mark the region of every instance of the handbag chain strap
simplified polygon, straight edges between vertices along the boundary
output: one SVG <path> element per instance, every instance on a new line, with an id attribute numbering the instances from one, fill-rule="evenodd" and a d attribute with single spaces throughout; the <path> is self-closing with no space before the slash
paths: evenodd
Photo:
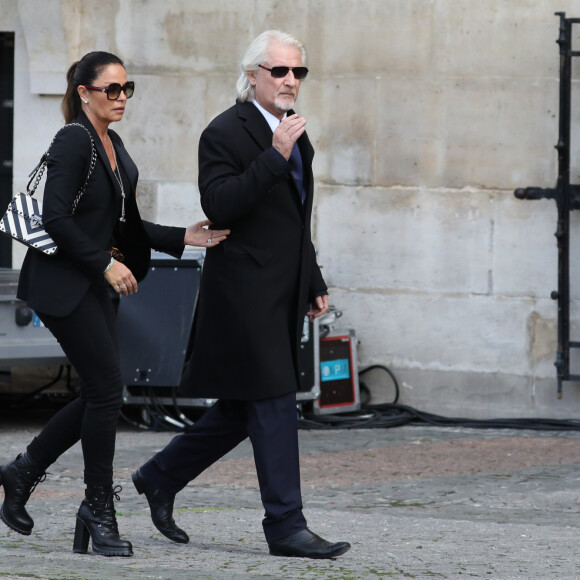
<path id="1" fill-rule="evenodd" d="M 86 127 L 79 123 L 69 123 L 60 129 L 55 135 L 51 143 L 38 164 L 29 175 L 30 179 L 26 189 L 29 195 L 33 196 L 41 180 L 46 168 L 50 150 L 59 133 L 64 129 L 70 126 L 75 126 L 82 127 L 88 133 L 91 143 L 91 159 L 89 169 L 85 181 L 79 190 L 73 202 L 72 206 L 71 215 L 74 215 L 78 204 L 84 192 L 96 164 L 97 153 L 92 135 Z M 32 187 L 31 184 L 34 179 Z"/>

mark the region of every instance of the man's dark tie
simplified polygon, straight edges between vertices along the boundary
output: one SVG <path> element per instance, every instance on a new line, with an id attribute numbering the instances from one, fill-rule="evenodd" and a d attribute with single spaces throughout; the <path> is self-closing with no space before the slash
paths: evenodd
<path id="1" fill-rule="evenodd" d="M 298 145 L 296 142 L 293 147 L 289 162 L 291 166 L 291 172 L 299 191 L 302 204 L 304 204 L 306 199 L 306 191 L 304 187 L 304 178 L 303 170 L 302 161 Z"/>

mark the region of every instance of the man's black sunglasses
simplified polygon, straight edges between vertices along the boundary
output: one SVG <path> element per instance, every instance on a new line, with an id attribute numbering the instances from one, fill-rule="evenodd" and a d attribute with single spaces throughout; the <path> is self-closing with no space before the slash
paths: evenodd
<path id="1" fill-rule="evenodd" d="M 121 92 L 124 92 L 128 100 L 133 96 L 134 92 L 135 83 L 132 81 L 128 81 L 123 86 L 118 83 L 112 83 L 106 88 L 84 85 L 86 89 L 102 92 L 107 94 L 107 100 L 115 100 L 119 98 Z"/>
<path id="2" fill-rule="evenodd" d="M 296 80 L 300 80 L 304 79 L 308 73 L 308 67 L 298 67 L 276 66 L 271 68 L 258 64 L 259 67 L 265 70 L 270 71 L 272 77 L 277 78 L 285 78 L 291 69 Z"/>

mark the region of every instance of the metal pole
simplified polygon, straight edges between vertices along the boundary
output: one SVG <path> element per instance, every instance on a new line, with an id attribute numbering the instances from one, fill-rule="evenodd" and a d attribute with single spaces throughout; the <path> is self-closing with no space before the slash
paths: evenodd
<path id="1" fill-rule="evenodd" d="M 571 100 L 571 22 L 565 18 L 565 12 L 555 13 L 560 16 L 560 33 L 557 42 L 560 48 L 560 95 L 559 138 L 556 147 L 558 154 L 558 178 L 555 195 L 558 212 L 558 219 L 556 235 L 558 250 L 558 292 L 551 295 L 558 301 L 558 345 L 556 362 L 558 387 L 558 398 L 562 398 L 562 383 L 569 378 L 570 326 L 569 234 L 570 202 L 570 134 Z"/>

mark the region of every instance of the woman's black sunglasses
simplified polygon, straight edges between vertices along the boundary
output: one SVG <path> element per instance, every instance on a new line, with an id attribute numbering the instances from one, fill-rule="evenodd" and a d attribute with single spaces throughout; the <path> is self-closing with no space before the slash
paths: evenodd
<path id="1" fill-rule="evenodd" d="M 272 77 L 277 78 L 284 78 L 287 74 L 291 69 L 296 80 L 300 80 L 304 79 L 308 73 L 308 67 L 298 67 L 276 66 L 271 68 L 258 64 L 259 67 L 265 70 L 270 71 Z"/>
<path id="2" fill-rule="evenodd" d="M 104 88 L 86 85 L 82 85 L 87 89 L 104 93 L 106 93 L 108 100 L 115 100 L 119 98 L 121 92 L 124 92 L 128 100 L 133 96 L 134 92 L 135 83 L 132 81 L 128 81 L 123 86 L 118 83 L 111 83 L 109 86 Z"/>

